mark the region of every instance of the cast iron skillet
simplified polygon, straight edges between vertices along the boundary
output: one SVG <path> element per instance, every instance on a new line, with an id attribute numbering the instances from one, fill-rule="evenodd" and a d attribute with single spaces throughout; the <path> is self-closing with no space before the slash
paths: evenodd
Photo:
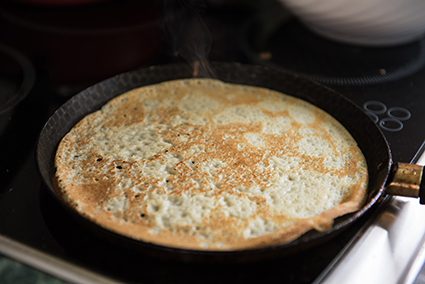
<path id="1" fill-rule="evenodd" d="M 392 168 L 391 154 L 386 140 L 377 126 L 361 109 L 341 95 L 326 87 L 293 74 L 279 70 L 265 67 L 228 63 L 214 63 L 213 67 L 218 79 L 227 82 L 258 86 L 276 90 L 305 100 L 321 108 L 333 116 L 343 124 L 357 141 L 367 160 L 370 179 L 368 189 L 368 199 L 363 208 L 356 212 L 336 219 L 333 227 L 330 231 L 324 232 L 310 231 L 293 242 L 284 245 L 272 246 L 266 248 L 227 252 L 213 251 L 195 251 L 165 247 L 134 240 L 104 229 L 81 216 L 66 206 L 56 194 L 52 184 L 52 179 L 55 170 L 53 160 L 59 141 L 73 126 L 77 122 L 86 115 L 98 109 L 110 99 L 131 89 L 141 86 L 176 79 L 192 77 L 193 70 L 187 63 L 157 66 L 142 69 L 119 75 L 101 82 L 81 92 L 73 97 L 56 111 L 46 123 L 40 134 L 36 150 L 36 159 L 40 175 L 46 186 L 54 196 L 76 219 L 99 235 L 125 246 L 157 257 L 187 261 L 229 261 L 236 262 L 256 260 L 287 255 L 325 242 L 353 223 L 383 199 L 385 195 L 385 187 Z"/>

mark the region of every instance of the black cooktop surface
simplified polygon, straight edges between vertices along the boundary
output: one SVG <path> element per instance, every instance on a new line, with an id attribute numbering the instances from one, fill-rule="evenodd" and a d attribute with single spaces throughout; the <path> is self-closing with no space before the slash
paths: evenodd
<path id="1" fill-rule="evenodd" d="M 158 259 L 138 253 L 98 237 L 70 217 L 43 186 L 37 172 L 34 156 L 37 135 L 52 112 L 72 95 L 59 92 L 43 63 L 46 59 L 41 55 L 27 57 L 35 66 L 36 79 L 30 92 L 12 111 L 7 113 L 0 138 L 0 234 L 55 256 L 124 282 L 171 283 L 245 283 L 250 282 L 311 283 L 333 259 L 369 216 L 362 219 L 340 235 L 323 245 L 285 257 L 252 263 L 238 264 L 233 263 L 219 264 L 188 263 Z M 420 153 L 425 139 L 425 100 L 423 96 L 425 89 L 425 69 L 415 65 L 413 71 L 399 75 L 398 70 L 410 68 L 415 58 L 421 59 L 421 42 L 393 48 L 363 48 L 340 44 L 318 37 L 307 30 L 296 20 L 285 22 L 263 42 L 246 46 L 252 39 L 240 39 L 247 27 L 247 13 L 231 6 L 219 9 L 212 9 L 202 16 L 212 35 L 210 60 L 265 64 L 273 63 L 274 67 L 287 69 L 306 75 L 334 78 L 364 78 L 379 77 L 377 82 L 324 82 L 353 101 L 366 111 L 380 126 L 390 145 L 395 161 L 410 162 Z M 143 66 L 179 61 L 164 47 L 156 59 Z M 12 84 L 20 85 L 23 74 L 14 74 Z M 400 77 L 382 80 L 382 76 L 394 73 Z M 13 47 L 19 51 L 20 46 Z"/>

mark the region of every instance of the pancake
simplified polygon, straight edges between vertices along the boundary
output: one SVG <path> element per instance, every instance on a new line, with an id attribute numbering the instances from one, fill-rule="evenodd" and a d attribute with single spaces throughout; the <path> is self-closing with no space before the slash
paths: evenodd
<path id="1" fill-rule="evenodd" d="M 358 210 L 365 201 L 368 176 L 366 161 L 355 140 L 339 122 L 326 112 L 303 100 L 264 88 L 226 83 L 212 79 L 186 79 L 166 82 L 134 89 L 111 100 L 100 109 L 80 120 L 60 142 L 55 159 L 56 171 L 54 181 L 57 192 L 64 202 L 83 216 L 98 225 L 116 233 L 138 240 L 163 246 L 196 250 L 230 251 L 264 247 L 289 243 L 309 230 L 327 231 L 331 228 L 335 218 Z"/>

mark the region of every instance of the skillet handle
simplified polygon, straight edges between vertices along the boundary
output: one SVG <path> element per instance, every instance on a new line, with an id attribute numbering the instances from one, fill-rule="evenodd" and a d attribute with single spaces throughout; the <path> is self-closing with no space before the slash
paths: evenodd
<path id="1" fill-rule="evenodd" d="M 424 167 L 419 165 L 404 163 L 398 163 L 393 166 L 391 172 L 391 177 L 392 179 L 386 189 L 386 192 L 392 195 L 405 196 L 410 197 L 414 197 L 419 198 L 420 204 L 425 204 L 425 177 L 423 178 Z"/>

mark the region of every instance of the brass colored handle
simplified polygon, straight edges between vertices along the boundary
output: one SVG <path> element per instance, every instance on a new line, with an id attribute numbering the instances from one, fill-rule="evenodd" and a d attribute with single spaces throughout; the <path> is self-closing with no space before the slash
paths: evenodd
<path id="1" fill-rule="evenodd" d="M 413 164 L 403 163 L 398 163 L 393 166 L 392 171 L 392 180 L 387 187 L 386 192 L 392 195 L 394 195 L 420 198 L 420 203 L 425 205 L 425 190 L 420 190 L 425 184 L 423 177 L 423 166 Z"/>

